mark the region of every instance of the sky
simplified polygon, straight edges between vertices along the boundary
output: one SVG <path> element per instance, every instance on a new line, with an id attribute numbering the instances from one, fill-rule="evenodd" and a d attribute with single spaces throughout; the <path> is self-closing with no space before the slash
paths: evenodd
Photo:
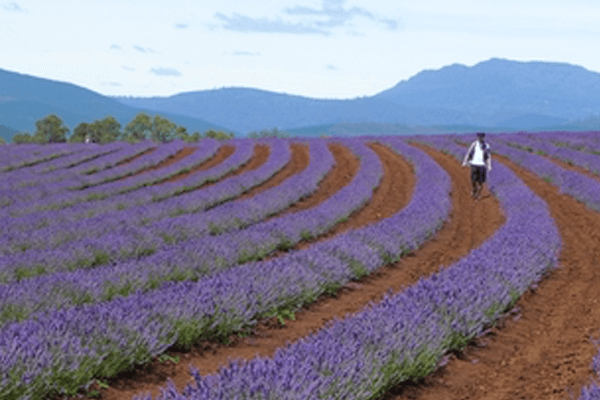
<path id="1" fill-rule="evenodd" d="M 456 63 L 471 66 L 494 57 L 522 61 L 565 62 L 582 66 L 593 71 L 600 72 L 600 25 L 597 21 L 600 11 L 600 2 L 593 0 L 453 0 L 394 1 L 390 0 L 231 0 L 212 1 L 171 0 L 0 0 L 0 68 L 16 72 L 72 83 L 106 95 L 133 96 L 168 96 L 176 93 L 230 87 L 246 87 L 323 99 L 347 99 L 375 95 L 422 71 Z"/>

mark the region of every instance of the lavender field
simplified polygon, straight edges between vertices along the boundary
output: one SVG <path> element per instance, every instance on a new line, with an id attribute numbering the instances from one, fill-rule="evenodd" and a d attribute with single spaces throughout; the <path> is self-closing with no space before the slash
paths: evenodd
<path id="1" fill-rule="evenodd" d="M 507 342 L 512 328 L 498 323 L 516 312 L 524 317 L 513 328 L 544 334 L 514 347 L 514 370 L 501 369 L 503 348 L 490 343 L 477 363 L 469 363 L 478 386 L 490 372 L 502 377 L 488 382 L 489 394 L 469 394 L 476 398 L 507 399 L 520 391 L 518 380 L 537 383 L 527 387 L 529 398 L 546 398 L 544 390 L 574 391 L 580 399 L 599 398 L 600 357 L 594 344 L 600 330 L 600 311 L 593 293 L 600 254 L 600 133 L 525 132 L 487 135 L 493 161 L 484 198 L 471 199 L 468 169 L 460 166 L 474 135 L 453 135 L 303 139 L 203 139 L 196 145 L 177 140 L 162 145 L 150 141 L 105 144 L 3 145 L 0 149 L 0 399 L 102 398 L 107 399 L 396 399 L 438 397 L 462 399 L 470 383 L 455 371 L 461 367 L 455 355 L 491 333 Z M 299 327 L 316 309 L 352 291 L 355 298 L 382 276 L 401 289 L 376 289 L 354 313 L 333 302 L 328 319 L 307 334 Z M 270 326 L 267 335 L 295 337 L 269 351 L 256 347 L 257 357 L 246 357 L 230 340 L 251 341 Z M 175 354 L 198 356 L 204 343 L 215 343 L 217 355 L 228 350 L 219 369 L 191 362 L 175 361 Z M 174 365 L 168 380 L 158 373 L 141 385 L 129 388 L 124 376 L 165 364 Z M 388 270 L 400 274 L 413 257 L 424 267 L 395 282 L 384 277 Z M 493 209 L 499 222 L 479 244 L 477 231 Z M 574 373 L 563 374 L 571 337 L 577 337 L 576 360 L 569 362 Z M 557 294 L 572 284 L 573 295 L 565 296 L 560 309 L 551 307 Z M 444 386 L 426 378 L 441 373 L 457 378 Z M 528 305 L 537 298 L 550 297 L 545 309 Z M 402 388 L 406 381 L 418 385 L 416 398 Z M 540 358 L 522 353 L 524 348 L 535 349 Z"/>

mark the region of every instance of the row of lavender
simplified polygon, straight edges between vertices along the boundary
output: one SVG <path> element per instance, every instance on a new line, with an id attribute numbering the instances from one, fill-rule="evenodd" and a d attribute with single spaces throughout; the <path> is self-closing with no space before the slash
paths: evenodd
<path id="1" fill-rule="evenodd" d="M 417 184 L 410 204 L 394 216 L 367 227 L 340 235 L 301 251 L 294 251 L 274 260 L 247 264 L 213 274 L 197 282 L 169 283 L 146 293 L 139 292 L 97 304 L 63 308 L 32 315 L 24 321 L 3 326 L 0 330 L 0 397 L 8 399 L 45 397 L 52 393 L 71 393 L 95 377 L 109 376 L 134 364 L 145 362 L 174 344 L 186 347 L 200 339 L 212 339 L 230 334 L 282 309 L 293 309 L 314 300 L 321 293 L 335 289 L 352 279 L 363 275 L 415 248 L 433 234 L 448 216 L 450 183 L 447 174 L 421 151 L 391 140 L 392 148 L 412 160 L 417 176 Z"/>
<path id="2" fill-rule="evenodd" d="M 143 157 L 138 158 L 131 162 L 114 169 L 110 169 L 90 175 L 80 175 L 74 176 L 70 179 L 54 185 L 40 185 L 29 187 L 16 191 L 11 195 L 18 203 L 1 211 L 14 215 L 21 215 L 38 210 L 59 209 L 83 202 L 105 198 L 113 194 L 123 193 L 154 182 L 153 178 L 159 180 L 165 179 L 181 172 L 173 168 L 160 168 L 156 174 L 143 174 L 131 179 L 120 180 L 165 161 L 182 150 L 184 145 L 184 141 L 174 141 L 167 144 L 159 146 Z M 202 162 L 213 154 L 208 150 L 198 162 Z M 212 153 L 216 150 L 219 144 L 215 144 Z M 22 205 L 25 201 L 27 206 Z"/>
<path id="3" fill-rule="evenodd" d="M 109 150 L 107 153 L 91 160 L 86 157 L 87 154 L 94 154 L 94 150 L 90 149 L 76 152 L 68 156 L 56 158 L 55 160 L 13 170 L 2 174 L 3 179 L 0 185 L 0 191 L 6 199 L 3 205 L 9 205 L 14 203 L 13 192 L 26 192 L 36 186 L 41 186 L 41 190 L 51 190 L 56 185 L 66 180 L 76 179 L 77 177 L 90 175 L 100 171 L 110 170 L 118 164 L 149 151 L 153 144 L 147 141 L 119 148 L 119 143 L 99 147 L 101 151 Z M 84 157 L 83 162 L 73 166 L 74 158 Z M 45 170 L 50 167 L 50 171 Z M 117 150 L 112 152 L 113 148 Z"/>
<path id="4" fill-rule="evenodd" d="M 12 145 L 2 146 L 3 157 L 0 161 L 0 172 L 11 171 L 15 169 L 34 165 L 80 151 L 86 148 L 82 145 L 60 144 L 48 146 L 40 145 L 30 145 L 18 146 Z"/>
<path id="5" fill-rule="evenodd" d="M 13 215 L 0 217 L 0 221 L 18 236 L 20 232 L 30 232 L 44 228 L 51 223 L 84 226 L 94 224 L 93 217 L 112 212 L 123 214 L 136 211 L 129 209 L 135 206 L 144 205 L 172 198 L 177 195 L 197 189 L 207 183 L 218 179 L 249 161 L 253 153 L 253 146 L 251 142 L 247 141 L 238 146 L 233 146 L 234 152 L 222 162 L 213 167 L 203 171 L 196 172 L 185 178 L 170 182 L 165 182 L 152 187 L 149 183 L 156 183 L 165 178 L 165 172 L 158 172 L 165 169 L 170 176 L 180 174 L 188 170 L 188 166 L 180 169 L 180 162 L 165 168 L 160 168 L 155 174 L 151 172 L 142 174 L 122 181 L 122 186 L 135 191 L 124 194 L 117 195 L 101 192 L 102 188 L 98 187 L 100 191 L 96 201 L 79 202 L 75 205 L 57 210 L 46 210 L 33 212 L 17 217 Z M 213 154 L 216 149 L 216 143 L 208 143 L 204 148 L 195 152 L 195 156 L 185 158 L 182 163 L 190 162 L 196 164 L 206 159 L 208 154 Z M 147 174 L 153 182 L 146 182 L 144 187 L 134 190 L 130 182 L 145 181 Z M 62 225 L 59 229 L 67 231 L 71 230 L 69 226 Z M 181 197 L 174 207 L 178 210 Z M 154 207 L 166 208 L 164 203 Z M 156 219 L 162 218 L 164 214 L 156 217 Z M 67 191 L 66 196 L 72 195 Z"/>
<path id="6" fill-rule="evenodd" d="M 533 134 L 512 134 L 508 135 L 495 135 L 493 139 L 495 143 L 499 142 L 505 144 L 535 153 L 549 156 L 563 161 L 570 164 L 582 167 L 595 174 L 600 175 L 600 157 L 596 154 L 576 150 L 568 147 L 558 146 L 551 141 L 547 135 L 542 136 Z"/>
<path id="7" fill-rule="evenodd" d="M 543 157 L 510 146 L 495 142 L 493 151 L 508 158 L 556 186 L 563 192 L 572 196 L 585 204 L 590 208 L 596 211 L 600 211 L 600 181 L 577 172 L 564 169 L 555 163 Z"/>
<path id="8" fill-rule="evenodd" d="M 138 290 L 146 291 L 157 287 L 165 281 L 197 280 L 238 264 L 261 258 L 277 249 L 285 249 L 299 242 L 323 234 L 369 200 L 382 175 L 381 163 L 375 153 L 361 142 L 350 141 L 345 144 L 361 158 L 361 168 L 351 183 L 316 207 L 258 223 L 247 228 L 216 236 L 209 235 L 212 224 L 217 218 L 231 230 L 240 224 L 248 224 L 260 221 L 274 211 L 283 209 L 316 189 L 318 184 L 333 163 L 333 158 L 328 151 L 326 141 L 317 141 L 311 145 L 311 156 L 314 160 L 306 170 L 278 186 L 246 200 L 229 203 L 198 215 L 195 219 L 185 218 L 179 228 L 180 232 L 185 228 L 196 233 L 197 238 L 175 245 L 166 246 L 155 254 L 140 259 L 92 269 L 83 269 L 72 272 L 55 273 L 2 286 L 0 298 L 4 306 L 0 316 L 0 322 L 26 318 L 31 312 L 77 304 L 109 300 L 116 295 L 125 295 Z M 14 273 L 14 264 L 7 263 L 3 272 L 7 277 L 9 269 Z M 64 269 L 64 265 L 56 262 L 54 271 Z M 107 236 L 104 240 L 115 240 L 115 236 Z M 48 270 L 53 266 L 47 263 L 43 266 Z M 117 236 L 117 240 L 121 246 L 123 241 Z"/>
<path id="9" fill-rule="evenodd" d="M 100 172 L 91 168 L 87 163 L 80 169 L 71 169 L 69 165 L 61 168 L 52 169 L 53 165 L 60 165 L 72 158 L 84 156 L 93 149 L 84 150 L 30 167 L 22 168 L 5 173 L 5 177 L 10 178 L 9 186 L 15 193 L 17 199 L 32 200 L 42 196 L 49 195 L 78 185 L 87 182 L 94 182 L 101 183 L 105 179 L 116 179 L 135 172 L 150 165 L 146 160 L 156 148 L 151 142 L 147 141 L 131 146 L 137 150 L 130 158 L 146 153 L 147 157 L 141 157 L 130 163 L 127 168 L 105 169 Z M 110 149 L 117 144 L 108 144 L 100 149 Z M 168 153 L 172 153 L 174 146 L 166 146 Z M 129 160 L 120 158 L 118 162 L 124 162 Z M 48 185 L 46 181 L 51 181 L 55 185 Z M 45 171 L 48 167 L 50 171 Z"/>
<path id="10" fill-rule="evenodd" d="M 161 399 L 188 399 L 201 400 L 234 398 L 257 399 L 281 398 L 292 399 L 376 399 L 389 388 L 403 381 L 422 377 L 434 370 L 438 361 L 445 352 L 461 348 L 473 337 L 479 334 L 519 297 L 529 285 L 539 280 L 548 269 L 556 263 L 560 242 L 558 231 L 544 202 L 536 196 L 507 168 L 499 165 L 490 178 L 490 187 L 501 203 L 506 215 L 506 223 L 484 244 L 450 267 L 419 282 L 401 293 L 394 295 L 356 315 L 336 323 L 301 341 L 278 351 L 272 359 L 257 358 L 250 361 L 235 361 L 215 375 L 202 377 L 198 371 L 194 372 L 195 383 L 189 384 L 181 394 L 172 384 L 164 390 Z M 464 149 L 435 137 L 426 141 L 462 159 Z"/>
<path id="11" fill-rule="evenodd" d="M 125 148 L 127 144 L 120 142 L 115 142 L 105 146 L 97 145 L 92 145 L 80 151 L 42 163 L 29 167 L 25 167 L 9 172 L 5 172 L 3 176 L 17 179 L 17 183 L 12 178 L 10 183 L 12 188 L 17 188 L 23 185 L 31 185 L 36 183 L 31 180 L 40 179 L 49 179 L 51 175 L 36 176 L 40 174 L 45 174 L 66 168 L 72 168 L 81 164 L 109 154 Z M 28 178 L 23 179 L 23 175 L 28 175 Z"/>
<path id="12" fill-rule="evenodd" d="M 547 140 L 557 145 L 557 146 L 566 147 L 585 152 L 600 155 L 600 132 L 596 131 L 573 132 L 553 131 L 551 132 L 541 132 L 535 135 L 542 140 Z"/>
<path id="13" fill-rule="evenodd" d="M 596 131 L 580 135 L 545 134 L 535 137 L 530 137 L 522 135 L 513 135 L 498 137 L 509 143 L 514 147 L 502 146 L 495 146 L 496 152 L 506 156 L 545 179 L 556 185 L 564 192 L 583 202 L 589 207 L 600 212 L 600 183 L 596 180 L 574 172 L 565 170 L 550 161 L 538 156 L 530 155 L 525 151 L 531 151 L 557 158 L 570 163 L 583 167 L 596 174 L 600 174 L 600 142 Z M 582 389 L 579 400 L 585 400 L 600 399 L 600 381 L 596 380 Z M 592 369 L 598 378 L 600 375 L 600 353 L 593 359 Z M 566 145 L 558 149 L 547 141 Z M 524 150 L 520 151 L 514 149 L 515 145 Z M 594 137 L 597 141 L 589 140 Z M 581 151 L 572 150 L 571 147 Z"/>
<path id="14" fill-rule="evenodd" d="M 132 257 L 157 252 L 151 259 L 140 261 L 146 264 L 154 262 L 159 259 L 169 259 L 170 255 L 177 254 L 180 260 L 191 252 L 195 258 L 208 248 L 208 235 L 215 234 L 215 228 L 222 232 L 245 227 L 281 210 L 316 190 L 318 184 L 335 162 L 325 142 L 313 142 L 310 147 L 310 157 L 314 160 L 307 169 L 276 187 L 245 200 L 223 204 L 206 212 L 163 219 L 144 227 L 139 225 L 144 215 L 164 215 L 169 204 L 156 203 L 163 206 L 162 211 L 153 206 L 98 216 L 91 224 L 79 225 L 57 224 L 32 234 L 30 240 L 37 237 L 41 241 L 49 241 L 48 237 L 70 235 L 73 239 L 67 244 L 52 250 L 30 250 L 0 257 L 0 273 L 3 281 L 9 281 L 20 275 L 30 276 L 37 274 L 36 267 L 42 265 L 45 270 L 38 273 L 62 271 L 109 262 L 123 261 Z M 190 194 L 191 199 L 184 199 L 199 210 L 204 203 L 204 208 L 239 194 L 258 182 L 262 182 L 284 166 L 290 159 L 289 147 L 286 141 L 274 141 L 272 145 L 273 155 L 263 166 L 251 172 L 227 179 L 209 188 Z M 82 229 L 88 229 L 88 235 L 97 237 L 75 240 L 78 235 L 86 236 Z M 372 187 L 362 196 L 363 200 L 371 194 Z M 201 260 L 214 255 L 209 250 Z M 171 248 L 174 242 L 183 242 L 180 246 Z M 280 229 L 271 233 L 275 238 Z M 172 201 L 181 201 L 182 195 Z M 342 206 L 340 210 L 352 211 Z M 98 260 L 99 254 L 103 254 L 102 260 Z"/>

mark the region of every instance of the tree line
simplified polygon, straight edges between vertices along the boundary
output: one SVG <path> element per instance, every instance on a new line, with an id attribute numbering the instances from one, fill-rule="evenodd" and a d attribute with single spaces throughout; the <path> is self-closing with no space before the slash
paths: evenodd
<path id="1" fill-rule="evenodd" d="M 186 128 L 158 115 L 153 116 L 143 113 L 138 113 L 135 118 L 124 127 L 113 117 L 109 116 L 91 123 L 83 122 L 78 125 L 69 136 L 70 130 L 59 116 L 51 114 L 35 122 L 36 129 L 33 134 L 26 132 L 19 132 L 12 137 L 12 142 L 16 144 L 33 143 L 37 144 L 54 143 L 83 143 L 87 142 L 102 144 L 118 141 L 136 142 L 148 139 L 159 142 L 167 142 L 175 139 L 179 139 L 189 142 L 197 142 L 203 138 L 211 138 L 222 140 L 234 138 L 234 133 L 221 131 L 209 130 L 203 133 L 196 131 L 190 134 Z M 291 138 L 290 134 L 275 127 L 270 130 L 265 129 L 248 133 L 247 137 L 251 139 L 270 138 Z M 0 145 L 5 144 L 5 140 L 0 136 Z"/>
<path id="2" fill-rule="evenodd" d="M 130 142 L 135 142 L 148 139 L 160 142 L 166 142 L 176 139 L 180 139 L 190 142 L 196 142 L 203 138 L 209 137 L 222 140 L 234 138 L 234 133 L 210 130 L 201 134 L 198 130 L 190 134 L 186 128 L 158 115 L 153 117 L 144 113 L 139 113 L 124 128 L 114 117 L 109 116 L 91 123 L 83 122 L 76 127 L 71 135 L 69 135 L 70 130 L 59 116 L 51 114 L 35 122 L 36 130 L 33 134 L 26 132 L 19 132 L 13 136 L 12 142 L 17 144 L 26 143 L 82 143 L 87 142 L 103 144 L 120 140 Z"/>

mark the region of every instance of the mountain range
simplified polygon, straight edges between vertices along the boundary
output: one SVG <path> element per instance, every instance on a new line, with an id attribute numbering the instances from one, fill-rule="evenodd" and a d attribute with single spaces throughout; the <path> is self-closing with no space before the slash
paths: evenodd
<path id="1" fill-rule="evenodd" d="M 344 100 L 324 100 L 248 88 L 228 88 L 181 93 L 167 97 L 107 97 L 77 86 L 0 70 L 0 136 L 3 128 L 10 137 L 17 130 L 32 130 L 33 122 L 51 112 L 58 113 L 72 130 L 77 124 L 112 115 L 124 125 L 138 112 L 157 113 L 187 127 L 189 131 L 212 129 L 232 131 L 241 136 L 251 131 L 276 128 L 302 136 L 324 134 L 405 133 L 484 130 L 491 131 L 542 130 L 577 130 L 600 129 L 600 74 L 572 64 L 535 61 L 523 62 L 494 58 L 469 67 L 457 63 L 435 70 L 425 70 L 376 95 Z"/>
<path id="2" fill-rule="evenodd" d="M 45 116 L 53 113 L 58 115 L 72 131 L 80 122 L 92 122 L 110 115 L 114 117 L 124 126 L 134 118 L 137 113 L 144 111 L 150 114 L 157 114 L 150 110 L 143 110 L 127 106 L 114 99 L 72 84 L 29 76 L 0 69 L 0 135 L 8 141 L 19 131 L 26 131 L 32 133 L 35 129 L 35 122 Z M 198 130 L 202 132 L 209 129 L 225 129 L 225 128 L 198 118 L 160 112 L 160 114 L 181 125 L 185 126 L 191 131 Z"/>

